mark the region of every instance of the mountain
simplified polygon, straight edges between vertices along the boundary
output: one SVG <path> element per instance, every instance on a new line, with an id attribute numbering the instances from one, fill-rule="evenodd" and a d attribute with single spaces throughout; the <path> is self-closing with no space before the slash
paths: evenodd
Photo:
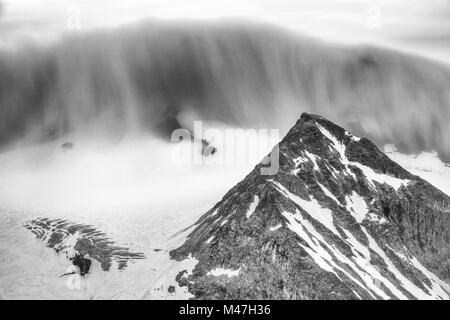
<path id="1" fill-rule="evenodd" d="M 432 185 L 404 169 L 388 157 L 366 138 L 359 138 L 337 125 L 319 116 L 304 113 L 279 144 L 279 171 L 273 175 L 261 175 L 262 162 L 191 227 L 184 231 L 187 235 L 180 246 L 170 252 L 172 264 L 146 294 L 146 298 L 161 297 L 207 299 L 450 299 L 450 198 Z"/>

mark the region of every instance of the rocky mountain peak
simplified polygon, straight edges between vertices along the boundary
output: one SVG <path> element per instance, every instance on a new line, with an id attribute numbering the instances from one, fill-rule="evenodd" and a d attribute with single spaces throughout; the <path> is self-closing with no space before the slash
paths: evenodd
<path id="1" fill-rule="evenodd" d="M 178 268 L 175 279 L 167 279 L 157 285 L 171 287 L 171 294 L 185 293 L 187 297 L 203 299 L 450 299 L 450 198 L 433 186 L 399 166 L 367 139 L 357 137 L 334 123 L 320 116 L 304 113 L 278 145 L 280 169 L 272 176 L 260 174 L 261 163 L 195 223 L 182 246 L 170 252 Z"/>

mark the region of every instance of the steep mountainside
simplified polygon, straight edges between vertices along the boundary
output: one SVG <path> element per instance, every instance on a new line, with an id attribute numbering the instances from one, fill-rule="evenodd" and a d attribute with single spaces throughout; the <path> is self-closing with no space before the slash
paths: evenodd
<path id="1" fill-rule="evenodd" d="M 275 175 L 260 175 L 260 163 L 247 177 L 228 192 L 223 199 L 197 221 L 182 245 L 169 253 L 174 262 L 172 270 L 165 275 L 176 275 L 173 279 L 159 280 L 151 290 L 160 290 L 180 298 L 178 290 L 186 293 L 187 297 L 201 299 L 450 299 L 450 198 L 427 182 L 407 171 L 391 160 L 369 140 L 357 137 L 320 116 L 304 114 L 279 144 L 280 169 Z M 154 297 L 154 292 L 149 292 L 149 297 Z"/>

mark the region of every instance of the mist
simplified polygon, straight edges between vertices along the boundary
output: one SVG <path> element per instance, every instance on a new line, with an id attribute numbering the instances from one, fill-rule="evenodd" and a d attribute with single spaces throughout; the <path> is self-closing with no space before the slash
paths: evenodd
<path id="1" fill-rule="evenodd" d="M 223 193 L 245 176 L 256 162 L 225 168 L 218 166 L 196 166 L 177 168 L 168 159 L 172 146 L 168 137 L 175 128 L 192 129 L 194 120 L 219 124 L 224 127 L 254 129 L 279 129 L 283 135 L 304 111 L 320 114 L 362 136 L 366 136 L 381 145 L 392 142 L 404 153 L 436 151 L 442 159 L 450 160 L 450 90 L 450 70 L 446 64 L 392 50 L 363 45 L 352 46 L 320 41 L 268 24 L 233 20 L 203 21 L 172 21 L 148 20 L 124 26 L 67 35 L 55 42 L 30 42 L 0 51 L 0 143 L 1 147 L 0 194 L 1 206 L 49 210 L 123 210 L 127 208 L 150 208 L 155 201 L 161 205 L 171 203 L 217 201 Z M 74 150 L 62 152 L 61 145 L 66 142 L 74 143 Z"/>
<path id="2" fill-rule="evenodd" d="M 247 162 L 237 165 L 199 164 L 177 161 L 176 156 L 184 152 L 200 152 L 199 148 L 190 148 L 190 142 L 171 145 L 147 136 L 125 138 L 119 143 L 83 141 L 78 139 L 72 150 L 62 151 L 59 143 L 49 143 L 16 149 L 0 154 L 0 209 L 31 214 L 61 215 L 61 214 L 94 216 L 121 213 L 160 215 L 165 212 L 173 213 L 178 211 L 181 215 L 189 209 L 211 206 L 217 202 L 225 192 L 249 172 L 256 163 Z"/>
<path id="3" fill-rule="evenodd" d="M 447 65 L 385 49 L 363 46 L 356 47 L 340 46 L 324 43 L 264 24 L 229 22 L 196 23 L 148 21 L 116 30 L 100 31 L 73 35 L 54 45 L 44 46 L 36 45 L 10 51 L 2 51 L 0 58 L 0 112 L 2 116 L 0 124 L 0 135 L 3 146 L 18 138 L 44 141 L 74 132 L 111 136 L 118 139 L 130 132 L 150 132 L 170 135 L 169 120 L 176 119 L 181 127 L 191 127 L 191 119 L 223 122 L 231 125 L 255 128 L 264 127 L 278 128 L 285 132 L 303 111 L 318 113 L 381 143 L 393 142 L 406 151 L 435 150 L 447 160 L 450 155 L 449 132 L 450 70 Z"/>

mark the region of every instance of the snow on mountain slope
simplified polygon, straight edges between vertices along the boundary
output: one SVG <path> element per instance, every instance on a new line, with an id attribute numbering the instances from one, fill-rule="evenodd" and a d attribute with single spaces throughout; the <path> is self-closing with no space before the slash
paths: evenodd
<path id="1" fill-rule="evenodd" d="M 178 263 L 189 262 L 189 269 L 172 268 L 165 283 L 175 280 L 184 292 L 199 299 L 450 299 L 450 263 L 449 259 L 450 213 L 450 198 L 419 177 L 412 174 L 391 160 L 366 138 L 358 138 L 322 117 L 305 114 L 278 145 L 280 153 L 280 170 L 273 176 L 260 175 L 261 163 L 249 175 L 226 194 L 223 199 L 196 222 L 183 244 L 169 254 Z M 169 291 L 168 287 L 150 287 L 145 297 L 154 297 L 155 290 Z M 214 270 L 228 270 L 233 276 L 226 277 Z M 173 286 L 170 290 L 175 295 Z"/>

